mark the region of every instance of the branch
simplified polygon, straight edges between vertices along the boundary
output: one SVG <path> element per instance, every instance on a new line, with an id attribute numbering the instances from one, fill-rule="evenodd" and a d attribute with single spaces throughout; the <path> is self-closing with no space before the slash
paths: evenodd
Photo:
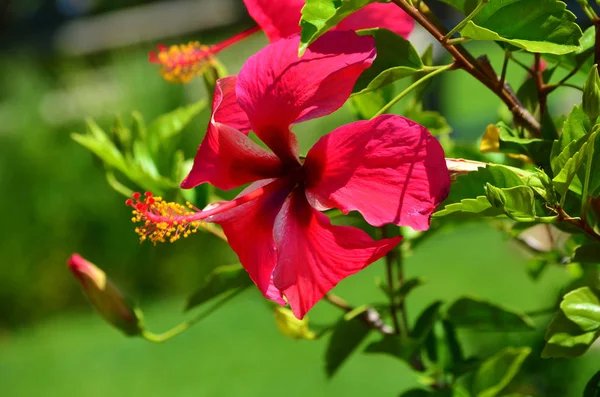
<path id="1" fill-rule="evenodd" d="M 445 29 L 438 24 L 433 23 L 423 14 L 430 13 L 425 3 L 421 2 L 419 9 L 412 6 L 405 0 L 392 0 L 392 2 L 402 9 L 424 28 L 453 56 L 458 67 L 466 71 L 496 94 L 506 105 L 511 111 L 517 122 L 525 127 L 535 136 L 541 136 L 541 127 L 539 123 L 520 103 L 514 94 L 508 90 L 503 86 L 498 86 L 498 78 L 492 79 L 479 69 L 477 62 L 469 52 L 460 45 L 453 45 L 444 41 L 445 37 Z"/>
<path id="2" fill-rule="evenodd" d="M 369 307 L 367 310 L 360 314 L 360 318 L 368 327 L 376 330 L 385 335 L 394 335 L 396 334 L 392 328 L 383 322 L 382 318 L 379 312 L 373 308 Z M 325 301 L 342 310 L 348 313 L 356 309 L 343 299 L 331 293 L 329 293 L 324 296 Z"/>

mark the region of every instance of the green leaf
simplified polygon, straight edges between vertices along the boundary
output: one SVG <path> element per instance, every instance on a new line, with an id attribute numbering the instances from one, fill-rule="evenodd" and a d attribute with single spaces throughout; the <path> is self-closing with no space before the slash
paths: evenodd
<path id="1" fill-rule="evenodd" d="M 584 332 L 595 331 L 600 329 L 600 298 L 588 287 L 583 287 L 570 292 L 565 295 L 560 305 L 561 309 L 567 318 L 579 326 Z"/>
<path id="2" fill-rule="evenodd" d="M 545 59 L 570 72 L 571 71 L 579 68 L 578 73 L 585 74 L 593 65 L 593 57 L 595 41 L 595 30 L 594 26 L 591 26 L 583 32 L 583 35 L 580 40 L 581 48 L 572 53 L 560 55 L 548 54 L 544 54 Z"/>
<path id="3" fill-rule="evenodd" d="M 451 304 L 447 311 L 447 318 L 456 326 L 460 328 L 468 328 L 482 330 L 495 330 L 512 331 L 529 330 L 534 328 L 533 322 L 528 316 L 521 312 L 511 309 L 476 298 L 466 297 L 462 297 Z"/>
<path id="4" fill-rule="evenodd" d="M 600 371 L 598 371 L 590 380 L 585 387 L 583 397 L 600 397 Z"/>
<path id="5" fill-rule="evenodd" d="M 185 309 L 189 310 L 224 294 L 229 294 L 234 293 L 249 286 L 253 283 L 244 268 L 238 263 L 233 265 L 221 266 L 211 272 L 200 287 L 187 301 Z"/>
<path id="6" fill-rule="evenodd" d="M 378 341 L 376 341 L 368 345 L 364 351 L 365 353 L 374 354 L 387 354 L 406 362 L 410 362 L 416 352 L 417 352 L 420 345 L 419 341 L 409 338 L 396 335 L 385 335 Z"/>
<path id="7" fill-rule="evenodd" d="M 360 317 L 355 317 L 347 321 L 343 318 L 335 327 L 329 341 L 326 352 L 326 374 L 331 378 L 345 361 L 367 336 L 370 330 L 363 322 Z"/>
<path id="8" fill-rule="evenodd" d="M 381 28 L 364 30 L 359 31 L 359 35 L 369 35 L 374 37 L 377 50 L 377 56 L 371 66 L 361 74 L 354 87 L 353 92 L 358 93 L 372 91 L 419 72 L 424 71 L 424 66 L 418 53 L 409 41 L 389 30 Z"/>
<path id="9" fill-rule="evenodd" d="M 534 138 L 521 138 L 517 132 L 510 128 L 504 122 L 499 122 L 496 126 L 499 130 L 499 148 L 501 152 L 506 153 L 522 154 L 527 156 L 534 160 L 535 163 L 543 165 L 547 163 L 552 149 L 553 141 Z"/>
<path id="10" fill-rule="evenodd" d="M 516 172 L 507 167 L 499 165 L 489 165 L 484 168 L 480 168 L 476 171 L 470 172 L 457 178 L 453 184 L 448 197 L 442 204 L 439 211 L 433 215 L 438 217 L 445 216 L 457 212 L 480 213 L 485 212 L 485 215 L 498 215 L 503 213 L 501 210 L 493 209 L 485 195 L 486 193 L 485 187 L 487 183 L 499 188 L 506 188 L 525 185 L 522 179 Z M 490 208 L 493 212 L 489 212 Z"/>
<path id="11" fill-rule="evenodd" d="M 416 321 L 414 326 L 409 334 L 412 338 L 424 341 L 431 331 L 435 323 L 440 317 L 440 309 L 443 303 L 440 301 L 435 301 L 426 308 L 419 316 Z"/>
<path id="12" fill-rule="evenodd" d="M 529 347 L 514 348 L 510 347 L 501 351 L 485 361 L 476 372 L 473 380 L 472 389 L 472 394 L 477 397 L 493 397 L 498 395 L 510 382 L 518 373 L 523 363 L 532 351 Z"/>
<path id="13" fill-rule="evenodd" d="M 598 337 L 598 332 L 593 331 L 589 332 L 585 332 L 576 324 L 568 319 L 562 311 L 559 311 L 550 324 L 545 336 L 546 344 L 542 352 L 542 358 L 573 358 L 583 355 Z"/>
<path id="14" fill-rule="evenodd" d="M 88 119 L 86 123 L 88 134 L 84 135 L 74 133 L 71 135 L 72 139 L 85 147 L 100 158 L 104 162 L 108 165 L 116 168 L 121 171 L 125 171 L 126 168 L 125 161 L 121 153 L 101 128 L 92 120 Z"/>
<path id="15" fill-rule="evenodd" d="M 589 144 L 594 144 L 599 131 L 593 133 L 580 139 L 583 142 L 579 148 L 566 162 L 564 166 L 560 171 L 553 179 L 553 184 L 556 190 L 561 196 L 565 195 L 575 177 L 585 158 L 587 153 Z M 564 156 L 565 151 L 571 152 L 571 148 L 569 145 L 558 157 Z"/>
<path id="16" fill-rule="evenodd" d="M 377 0 L 306 0 L 306 3 L 302 9 L 302 16 L 300 21 L 301 31 L 301 37 L 299 51 L 299 55 L 303 54 L 307 47 L 323 34 L 336 25 L 346 17 L 371 3 L 377 2 Z M 389 0 L 382 0 L 381 2 L 388 2 Z"/>
<path id="17" fill-rule="evenodd" d="M 487 216 L 492 216 L 501 214 L 501 211 L 493 208 L 486 196 L 479 196 L 474 199 L 463 199 L 459 202 L 446 205 L 443 209 L 434 213 L 434 217 L 443 217 L 457 212 L 477 214 L 481 214 Z"/>
<path id="18" fill-rule="evenodd" d="M 535 206 L 535 200 L 533 190 L 527 186 L 517 186 L 510 188 L 501 189 L 493 186 L 488 183 L 486 186 L 486 197 L 492 206 L 500 209 L 511 218 L 521 222 L 531 222 L 535 220 L 536 213 Z"/>
<path id="19" fill-rule="evenodd" d="M 453 131 L 452 127 L 448 123 L 445 117 L 436 111 L 422 110 L 410 109 L 405 112 L 404 116 L 422 125 L 428 129 L 430 133 L 436 136 L 440 135 L 449 134 Z"/>
<path id="20" fill-rule="evenodd" d="M 364 92 L 360 94 L 351 96 L 349 101 L 351 109 L 357 119 L 362 120 L 369 120 L 387 104 L 393 99 L 393 86 L 388 86 L 376 91 Z"/>
<path id="21" fill-rule="evenodd" d="M 575 15 L 566 9 L 566 4 L 557 0 L 490 0 L 473 20 L 468 22 L 460 32 L 463 37 L 475 40 L 490 40 L 503 42 L 528 51 L 537 53 L 566 54 L 581 49 L 579 41 L 582 36 L 582 31 L 575 22 Z"/>
<path id="22" fill-rule="evenodd" d="M 148 127 L 147 135 L 157 144 L 160 144 L 165 140 L 169 139 L 179 134 L 200 112 L 206 108 L 207 101 L 203 99 L 201 100 L 186 106 L 181 107 L 160 116 L 154 120 L 152 122 Z"/>
<path id="23" fill-rule="evenodd" d="M 412 278 L 405 281 L 400 288 L 396 291 L 395 296 L 402 300 L 406 298 L 413 290 L 420 286 L 424 284 L 424 280 L 420 278 Z"/>

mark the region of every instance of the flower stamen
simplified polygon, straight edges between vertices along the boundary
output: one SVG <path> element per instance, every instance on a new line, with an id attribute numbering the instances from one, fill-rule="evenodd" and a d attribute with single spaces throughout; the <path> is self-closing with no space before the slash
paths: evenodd
<path id="1" fill-rule="evenodd" d="M 149 55 L 149 62 L 161 65 L 160 72 L 164 79 L 173 83 L 186 83 L 193 79 L 196 75 L 201 75 L 212 60 L 213 56 L 210 47 L 203 45 L 196 41 L 187 44 L 173 45 L 169 47 L 158 45 L 156 52 L 151 51 Z"/>
<path id="2" fill-rule="evenodd" d="M 186 83 L 192 80 L 195 76 L 202 75 L 206 70 L 214 61 L 214 56 L 222 50 L 260 30 L 260 27 L 256 26 L 244 31 L 220 43 L 208 46 L 200 44 L 198 41 L 193 41 L 186 44 L 173 45 L 169 47 L 159 44 L 156 51 L 149 52 L 149 62 L 156 64 L 161 65 L 160 72 L 164 79 L 172 83 Z"/>
<path id="3" fill-rule="evenodd" d="M 164 201 L 160 196 L 155 197 L 151 192 L 146 192 L 143 196 L 137 192 L 133 194 L 131 198 L 126 200 L 125 204 L 133 208 L 131 221 L 140 224 L 134 231 L 140 236 L 140 242 L 150 240 L 155 244 L 159 242 L 174 242 L 191 234 L 197 232 L 198 228 L 203 226 L 205 222 L 211 222 L 213 216 L 237 207 L 262 196 L 268 191 L 282 184 L 279 182 L 259 188 L 249 193 L 226 202 L 210 204 L 205 210 L 200 210 L 188 202 L 184 205 L 177 203 Z"/>

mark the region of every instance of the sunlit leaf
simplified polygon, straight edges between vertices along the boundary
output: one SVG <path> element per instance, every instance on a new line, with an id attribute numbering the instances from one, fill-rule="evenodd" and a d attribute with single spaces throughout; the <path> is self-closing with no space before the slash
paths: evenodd
<path id="1" fill-rule="evenodd" d="M 477 397 L 493 397 L 498 395 L 510 382 L 518 373 L 523 363 L 532 351 L 529 347 L 514 348 L 510 347 L 501 351 L 485 361 L 479 368 L 474 376 L 472 387 L 472 394 Z"/>
<path id="2" fill-rule="evenodd" d="M 579 41 L 583 33 L 575 21 L 575 15 L 568 10 L 564 2 L 556 0 L 490 0 L 476 16 L 460 32 L 462 36 L 474 40 L 490 40 L 502 42 L 531 52 L 557 54 L 564 54 L 573 52 L 581 48 Z M 456 6 L 470 7 L 473 3 L 461 0 L 456 2 L 444 0 Z M 463 12 L 471 12 L 464 8 Z"/>
<path id="3" fill-rule="evenodd" d="M 300 21 L 301 31 L 301 36 L 299 52 L 301 55 L 311 43 L 352 13 L 371 3 L 378 2 L 388 2 L 388 0 L 306 0 L 306 4 L 302 9 L 302 17 Z"/>
<path id="4" fill-rule="evenodd" d="M 589 287 L 583 287 L 570 292 L 565 295 L 560 305 L 561 309 L 567 318 L 579 326 L 581 330 L 586 332 L 591 331 L 595 331 L 600 329 L 600 299 L 597 294 L 592 291 Z"/>

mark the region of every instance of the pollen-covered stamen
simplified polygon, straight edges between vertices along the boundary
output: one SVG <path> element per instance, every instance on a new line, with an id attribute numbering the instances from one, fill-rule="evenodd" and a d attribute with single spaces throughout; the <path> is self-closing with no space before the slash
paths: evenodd
<path id="1" fill-rule="evenodd" d="M 193 79 L 195 76 L 200 75 L 205 71 L 207 66 L 212 59 L 212 53 L 211 48 L 198 42 L 191 42 L 187 44 L 175 45 L 168 47 L 159 45 L 156 52 L 150 52 L 149 57 L 150 62 L 162 65 L 161 66 L 160 72 L 164 79 L 170 82 L 177 83 L 186 83 Z"/>
<path id="2" fill-rule="evenodd" d="M 198 209 L 188 202 L 185 206 L 177 203 L 163 201 L 162 197 L 154 197 L 151 192 L 145 192 L 143 199 L 140 193 L 134 193 L 131 199 L 126 200 L 125 204 L 133 208 L 132 222 L 141 224 L 135 230 L 140 236 L 140 241 L 150 240 L 154 243 L 161 242 L 175 242 L 181 238 L 185 238 L 196 231 L 206 221 L 210 222 L 210 217 L 231 209 L 262 196 L 266 191 L 265 187 L 261 187 L 245 195 L 203 211 Z"/>
<path id="3" fill-rule="evenodd" d="M 193 79 L 196 75 L 201 75 L 214 60 L 214 56 L 222 50 L 239 41 L 260 30 L 260 27 L 256 26 L 238 34 L 220 43 L 211 46 L 203 45 L 196 41 L 185 44 L 175 45 L 168 47 L 159 44 L 156 51 L 149 52 L 149 62 L 161 65 L 160 72 L 164 79 L 170 82 L 177 83 L 186 83 Z"/>
<path id="4" fill-rule="evenodd" d="M 161 197 L 154 197 L 151 192 L 145 192 L 143 199 L 141 193 L 134 193 L 131 199 L 126 200 L 125 204 L 133 208 L 133 214 L 132 221 L 135 223 L 141 223 L 135 230 L 140 236 L 141 243 L 147 239 L 155 243 L 168 241 L 173 242 L 183 237 L 188 237 L 191 233 L 195 233 L 201 225 L 201 220 L 194 220 L 188 221 L 187 218 L 192 217 L 196 212 L 196 208 L 188 203 L 188 207 L 175 203 L 163 201 Z"/>

